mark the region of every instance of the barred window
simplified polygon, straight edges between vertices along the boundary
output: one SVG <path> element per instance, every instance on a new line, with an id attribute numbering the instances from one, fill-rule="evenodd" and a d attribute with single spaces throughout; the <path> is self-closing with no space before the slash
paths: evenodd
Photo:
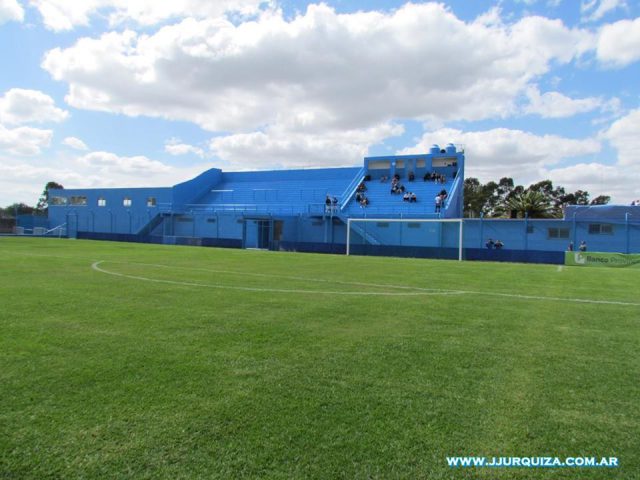
<path id="1" fill-rule="evenodd" d="M 548 238 L 551 239 L 568 239 L 570 235 L 570 229 L 568 228 L 549 228 L 548 231 Z"/>
<path id="2" fill-rule="evenodd" d="M 589 224 L 588 233 L 598 235 L 603 234 L 612 235 L 613 233 L 613 225 L 611 224 Z"/>

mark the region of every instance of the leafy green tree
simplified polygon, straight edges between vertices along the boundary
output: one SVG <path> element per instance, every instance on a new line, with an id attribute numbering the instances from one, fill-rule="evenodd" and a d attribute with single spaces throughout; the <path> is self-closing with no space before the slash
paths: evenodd
<path id="1" fill-rule="evenodd" d="M 484 187 L 477 178 L 469 177 L 464 180 L 464 217 L 479 217 L 481 213 L 483 213 L 487 200 Z"/>
<path id="2" fill-rule="evenodd" d="M 38 201 L 36 208 L 39 212 L 46 215 L 48 210 L 49 200 L 49 190 L 54 189 L 63 189 L 64 187 L 60 184 L 54 181 L 49 181 L 46 185 Z"/>
<path id="3" fill-rule="evenodd" d="M 601 195 L 593 199 L 590 203 L 590 205 L 605 205 L 609 203 L 610 201 L 610 196 L 602 195 Z"/>
<path id="4" fill-rule="evenodd" d="M 527 216 L 530 218 L 546 218 L 554 216 L 553 208 L 548 197 L 544 193 L 535 190 L 527 189 L 526 191 L 514 195 L 506 201 L 506 207 L 509 212 L 515 212 L 511 216 L 515 218 L 523 218 Z"/>
<path id="5" fill-rule="evenodd" d="M 0 208 L 0 216 L 3 218 L 15 218 L 16 215 L 29 215 L 34 214 L 35 208 L 24 203 L 15 203 L 3 208 L 5 209 Z"/>

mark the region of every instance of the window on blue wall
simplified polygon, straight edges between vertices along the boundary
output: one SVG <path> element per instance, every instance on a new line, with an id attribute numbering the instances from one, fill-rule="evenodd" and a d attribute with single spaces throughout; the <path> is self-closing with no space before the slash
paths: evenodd
<path id="1" fill-rule="evenodd" d="M 155 207 L 156 205 L 156 198 L 154 197 L 148 197 L 147 200 L 147 207 Z"/>
<path id="2" fill-rule="evenodd" d="M 66 197 L 58 196 L 52 196 L 49 202 L 52 205 L 66 205 L 67 203 L 67 199 Z"/>
<path id="3" fill-rule="evenodd" d="M 76 206 L 86 206 L 87 204 L 87 197 L 85 196 L 71 196 L 70 199 L 70 204 Z"/>
<path id="4" fill-rule="evenodd" d="M 549 228 L 548 231 L 548 238 L 551 239 L 568 239 L 570 235 L 570 229 L 568 228 L 557 228 L 553 227 L 555 228 Z"/>
<path id="5" fill-rule="evenodd" d="M 594 234 L 598 235 L 601 234 L 612 235 L 613 233 L 613 225 L 611 224 L 589 224 L 588 233 L 590 234 Z"/>
<path id="6" fill-rule="evenodd" d="M 98 207 L 106 207 L 106 205 L 107 203 L 105 198 L 101 197 L 99 197 L 98 200 L 97 205 L 98 203 Z"/>
<path id="7" fill-rule="evenodd" d="M 124 197 L 123 202 L 123 206 L 126 207 L 130 207 L 132 206 L 132 202 L 131 198 L 127 197 Z"/>

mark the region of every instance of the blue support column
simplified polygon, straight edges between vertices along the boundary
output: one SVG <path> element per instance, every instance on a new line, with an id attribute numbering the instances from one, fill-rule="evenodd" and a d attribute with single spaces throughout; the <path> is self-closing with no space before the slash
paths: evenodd
<path id="1" fill-rule="evenodd" d="M 629 212 L 625 213 L 625 253 L 628 254 L 630 253 L 630 240 L 629 221 Z"/>

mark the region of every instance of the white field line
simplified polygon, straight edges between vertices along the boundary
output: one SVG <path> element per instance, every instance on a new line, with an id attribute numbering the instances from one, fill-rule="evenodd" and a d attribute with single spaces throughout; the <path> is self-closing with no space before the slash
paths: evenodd
<path id="1" fill-rule="evenodd" d="M 458 291 L 447 289 L 438 289 L 426 288 L 402 285 L 382 284 L 348 281 L 343 281 L 331 279 L 311 278 L 306 277 L 259 273 L 227 270 L 174 266 L 159 264 L 109 261 L 109 263 L 122 263 L 130 265 L 148 266 L 151 267 L 172 269 L 173 270 L 178 269 L 190 271 L 197 271 L 209 273 L 214 273 L 243 276 L 250 276 L 264 278 L 271 278 L 309 282 L 313 282 L 343 285 L 359 286 L 379 288 L 385 288 L 400 289 L 423 292 L 444 293 L 448 294 L 453 293 L 459 293 Z"/>
<path id="2" fill-rule="evenodd" d="M 98 266 L 106 261 L 98 261 L 92 264 L 93 269 L 102 273 L 136 280 L 190 286 L 265 292 L 292 293 L 309 293 L 358 296 L 408 296 L 431 295 L 466 295 L 489 296 L 530 300 L 557 301 L 573 303 L 631 306 L 640 306 L 640 303 L 631 302 L 544 296 L 464 290 L 441 290 L 407 286 L 339 281 L 301 277 L 255 273 L 185 267 L 174 267 L 168 265 L 110 261 L 110 263 L 123 263 L 161 268 L 178 269 L 231 274 L 243 276 L 252 276 L 310 281 L 379 288 L 391 288 L 412 290 L 408 292 L 350 292 L 295 289 L 280 289 L 234 286 L 158 279 L 124 274 L 103 269 Z"/>
<path id="3" fill-rule="evenodd" d="M 320 294 L 350 296 L 407 296 L 430 295 L 454 295 L 460 293 L 455 291 L 421 292 L 422 291 L 404 292 L 353 292 L 294 289 L 282 289 L 234 286 L 228 285 L 177 281 L 173 280 L 159 279 L 113 272 L 99 267 L 105 261 L 98 261 L 93 263 L 91 267 L 96 271 L 114 276 L 136 280 L 158 283 L 197 287 L 247 291 L 258 292 L 284 293 L 307 294 Z"/>

